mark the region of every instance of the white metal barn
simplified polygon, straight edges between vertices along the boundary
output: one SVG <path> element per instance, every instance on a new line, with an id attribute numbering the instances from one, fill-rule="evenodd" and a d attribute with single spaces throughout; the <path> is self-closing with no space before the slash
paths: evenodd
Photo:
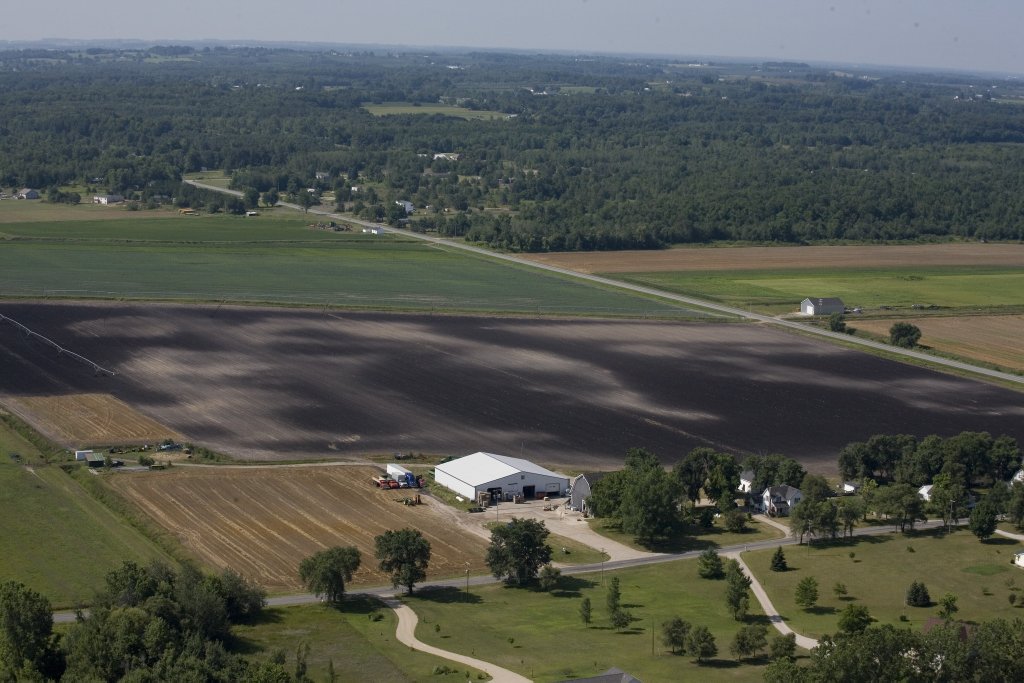
<path id="1" fill-rule="evenodd" d="M 568 487 L 568 478 L 522 459 L 482 452 L 478 452 L 435 466 L 435 482 L 471 500 L 476 500 L 479 493 L 489 494 L 491 503 L 502 500 L 511 500 L 514 495 L 521 495 L 527 500 L 545 496 L 561 496 Z"/>

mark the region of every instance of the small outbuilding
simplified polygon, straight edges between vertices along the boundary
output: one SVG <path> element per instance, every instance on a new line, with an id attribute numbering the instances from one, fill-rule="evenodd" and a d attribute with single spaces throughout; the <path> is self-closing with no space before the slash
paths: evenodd
<path id="1" fill-rule="evenodd" d="M 931 501 L 933 485 L 931 484 L 921 486 L 918 490 L 918 494 L 921 499 L 926 502 L 930 502 Z"/>
<path id="2" fill-rule="evenodd" d="M 801 314 L 813 316 L 828 315 L 845 312 L 845 306 L 842 300 L 838 298 L 807 298 L 802 301 L 800 310 Z"/>
<path id="3" fill-rule="evenodd" d="M 525 499 L 533 499 L 546 496 L 562 496 L 569 486 L 568 478 L 523 459 L 483 452 L 478 452 L 438 465 L 435 469 L 435 482 L 471 500 L 479 500 L 480 494 L 487 495 L 492 503 L 504 500 L 510 500 L 515 496 L 521 496 Z"/>
<path id="4" fill-rule="evenodd" d="M 30 188 L 21 188 L 15 195 L 16 199 L 40 199 L 40 194 L 38 190 Z"/>
<path id="5" fill-rule="evenodd" d="M 751 470 L 746 470 L 740 473 L 740 481 L 738 489 L 739 493 L 750 494 L 752 489 L 755 478 L 755 473 Z"/>
<path id="6" fill-rule="evenodd" d="M 105 194 L 101 195 L 94 195 L 92 199 L 93 203 L 96 204 L 107 205 L 121 203 L 124 201 L 124 196 L 117 194 Z"/>
<path id="7" fill-rule="evenodd" d="M 844 481 L 841 486 L 842 493 L 846 495 L 851 495 L 859 493 L 862 485 L 858 482 L 852 481 Z"/>
<path id="8" fill-rule="evenodd" d="M 587 501 L 591 494 L 593 485 L 599 480 L 608 474 L 608 472 L 591 472 L 581 474 L 573 478 L 569 488 L 569 498 L 568 507 L 573 510 L 581 511 L 585 514 L 589 512 L 588 508 Z"/>
<path id="9" fill-rule="evenodd" d="M 1013 563 L 1018 566 L 1024 568 L 1024 552 L 1019 552 L 1014 555 L 1013 559 Z"/>

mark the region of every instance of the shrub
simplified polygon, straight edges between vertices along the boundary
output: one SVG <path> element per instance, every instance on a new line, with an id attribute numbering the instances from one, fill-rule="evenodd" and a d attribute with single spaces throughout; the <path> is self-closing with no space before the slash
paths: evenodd
<path id="1" fill-rule="evenodd" d="M 923 607 L 928 607 L 931 603 L 930 595 L 927 588 L 923 582 L 918 581 L 914 581 L 907 590 L 906 597 L 906 603 L 908 606 Z"/>

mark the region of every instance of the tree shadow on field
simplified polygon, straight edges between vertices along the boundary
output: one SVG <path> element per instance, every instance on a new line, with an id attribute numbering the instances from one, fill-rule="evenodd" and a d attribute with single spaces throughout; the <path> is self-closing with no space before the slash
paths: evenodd
<path id="1" fill-rule="evenodd" d="M 991 546 L 1016 545 L 1019 542 L 1015 539 L 1000 537 L 991 537 L 980 542 L 986 545 Z"/>
<path id="2" fill-rule="evenodd" d="M 467 594 L 465 590 L 449 586 L 447 587 L 431 587 L 418 590 L 413 595 L 424 601 L 442 604 L 455 604 L 459 603 L 476 604 L 482 603 L 482 598 L 478 595 L 471 592 Z"/>
<path id="3" fill-rule="evenodd" d="M 562 576 L 559 580 L 557 587 L 550 592 L 552 596 L 562 598 L 577 598 L 582 596 L 582 590 L 587 589 L 593 589 L 597 584 L 590 580 L 573 576 Z"/>
<path id="4" fill-rule="evenodd" d="M 837 611 L 835 607 L 827 606 L 815 606 L 804 609 L 806 613 L 822 616 L 835 614 Z"/>
<path id="5" fill-rule="evenodd" d="M 382 600 L 376 597 L 365 595 L 349 595 L 341 604 L 325 604 L 328 608 L 348 614 L 360 614 L 362 615 L 371 614 L 378 611 L 389 609 Z"/>

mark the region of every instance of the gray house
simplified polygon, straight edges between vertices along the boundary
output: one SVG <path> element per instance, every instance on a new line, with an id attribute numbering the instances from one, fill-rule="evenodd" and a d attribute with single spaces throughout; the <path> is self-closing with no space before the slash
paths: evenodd
<path id="1" fill-rule="evenodd" d="M 802 500 L 803 496 L 802 492 L 797 488 L 786 485 L 780 485 L 766 488 L 762 495 L 761 506 L 764 512 L 770 516 L 788 516 L 790 509 Z"/>
<path id="2" fill-rule="evenodd" d="M 833 313 L 845 313 L 845 306 L 842 300 L 838 298 L 806 298 L 801 303 L 800 314 L 813 316 L 824 315 L 830 315 Z"/>
<path id="3" fill-rule="evenodd" d="M 573 510 L 588 512 L 587 501 L 592 492 L 592 485 L 609 473 L 607 472 L 591 472 L 578 475 L 571 480 L 568 507 Z"/>

